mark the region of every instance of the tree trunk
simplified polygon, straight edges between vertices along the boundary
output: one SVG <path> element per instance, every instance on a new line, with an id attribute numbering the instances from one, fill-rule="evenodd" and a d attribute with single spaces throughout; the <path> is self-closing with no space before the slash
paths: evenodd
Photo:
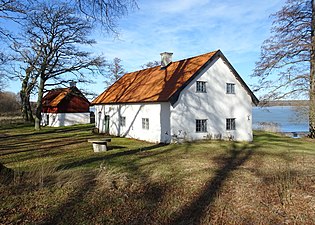
<path id="1" fill-rule="evenodd" d="M 312 138 L 315 138 L 315 33 L 314 35 L 315 29 L 315 0 L 312 0 L 312 8 L 311 37 L 311 51 L 310 58 L 310 87 L 309 96 L 310 100 L 309 105 L 309 130 L 310 134 L 308 135 Z"/>
<path id="2" fill-rule="evenodd" d="M 22 82 L 22 84 L 20 94 L 22 109 L 21 108 L 23 119 L 24 117 L 24 121 L 29 122 L 34 122 L 34 119 L 30 103 L 30 94 L 33 88 L 33 84 L 29 82 L 31 73 L 33 69 L 34 68 L 30 67 L 25 70 L 25 76 Z"/>
<path id="3" fill-rule="evenodd" d="M 30 93 L 27 93 L 27 110 L 29 121 L 33 123 L 34 121 L 33 113 L 30 101 Z"/>
<path id="4" fill-rule="evenodd" d="M 25 90 L 21 90 L 20 92 L 21 104 L 21 108 L 22 114 L 24 121 L 29 122 L 34 122 L 34 116 L 33 118 L 32 108 L 30 102 L 30 93 L 27 93 L 28 91 L 25 92 Z"/>
<path id="5" fill-rule="evenodd" d="M 29 121 L 27 110 L 26 100 L 25 97 L 26 95 L 24 89 L 23 91 L 23 86 L 20 92 L 21 104 L 21 111 L 24 121 Z"/>
<path id="6" fill-rule="evenodd" d="M 24 119 L 24 121 L 29 121 L 27 106 L 27 102 L 26 98 L 27 94 L 27 86 L 29 78 L 29 74 L 30 75 L 26 69 L 26 74 L 22 82 L 21 91 L 20 90 L 21 105 L 21 109 L 22 115 Z"/>
<path id="7" fill-rule="evenodd" d="M 35 118 L 35 130 L 39 130 L 40 128 L 41 117 L 42 105 L 42 99 L 44 90 L 45 80 L 42 78 L 40 78 L 40 80 L 38 90 L 38 95 L 36 107 Z"/>

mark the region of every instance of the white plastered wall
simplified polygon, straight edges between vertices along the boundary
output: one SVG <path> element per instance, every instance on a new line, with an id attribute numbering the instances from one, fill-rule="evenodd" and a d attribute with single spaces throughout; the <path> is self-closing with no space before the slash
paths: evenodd
<path id="1" fill-rule="evenodd" d="M 42 113 L 42 119 L 41 124 L 44 126 L 50 126 L 54 127 L 67 126 L 78 124 L 89 124 L 90 122 L 90 113 L 88 112 L 84 113 Z"/>
<path id="2" fill-rule="evenodd" d="M 148 103 L 126 104 L 95 105 L 95 123 L 100 133 L 105 133 L 106 129 L 105 116 L 109 116 L 109 134 L 124 137 L 133 138 L 150 142 L 158 143 L 163 142 L 170 142 L 170 104 L 166 102 L 158 103 Z M 149 129 L 142 129 L 142 118 L 149 118 Z M 121 126 L 119 122 L 119 118 L 125 117 L 126 126 Z"/>
<path id="3" fill-rule="evenodd" d="M 192 81 L 181 93 L 178 100 L 171 108 L 171 133 L 185 139 L 190 141 L 193 140 L 211 138 L 222 138 L 227 139 L 232 136 L 234 140 L 243 141 L 252 141 L 252 102 L 251 98 L 229 68 L 220 57 L 219 58 L 206 67 L 203 72 Z M 196 132 L 196 119 L 207 119 L 207 132 L 199 133 Z M 236 118 L 236 130 L 230 131 L 226 131 L 226 118 Z M 206 93 L 196 93 L 196 81 L 206 81 Z M 235 94 L 226 94 L 226 83 L 235 83 Z"/>

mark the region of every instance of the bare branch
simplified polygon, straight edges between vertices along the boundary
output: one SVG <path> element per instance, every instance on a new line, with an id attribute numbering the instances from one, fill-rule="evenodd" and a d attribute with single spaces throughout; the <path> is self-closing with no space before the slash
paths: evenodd
<path id="1" fill-rule="evenodd" d="M 258 78 L 257 90 L 263 90 L 266 94 L 262 98 L 272 100 L 284 98 L 301 97 L 308 96 L 309 100 L 309 113 L 310 137 L 315 138 L 315 33 L 315 0 L 287 0 L 285 4 L 281 10 L 272 15 L 273 20 L 273 26 L 271 30 L 272 36 L 264 42 L 261 51 L 260 61 L 256 63 L 256 67 L 253 76 Z"/>
<path id="2" fill-rule="evenodd" d="M 307 86 L 309 79 L 305 79 L 305 72 L 309 74 L 310 62 L 311 34 L 311 23 L 312 9 L 310 0 L 288 0 L 281 10 L 271 15 L 273 22 L 273 26 L 271 30 L 272 35 L 262 44 L 260 61 L 256 62 L 256 66 L 254 71 L 253 76 L 259 78 L 259 82 L 257 86 L 260 86 L 260 90 L 271 93 L 276 93 L 283 97 L 289 97 L 291 93 L 298 93 L 294 88 L 296 84 Z M 300 89 L 302 96 L 308 90 Z M 272 97 L 277 97 L 275 94 L 271 94 Z M 284 96 L 283 92 L 288 92 Z M 296 76 L 292 75 L 295 71 Z M 282 92 L 278 92 L 281 88 Z"/>
<path id="3" fill-rule="evenodd" d="M 85 15 L 95 21 L 100 22 L 105 30 L 116 33 L 117 24 L 116 24 L 119 19 L 128 14 L 130 10 L 138 9 L 138 6 L 135 0 L 75 0 L 79 10 Z"/>

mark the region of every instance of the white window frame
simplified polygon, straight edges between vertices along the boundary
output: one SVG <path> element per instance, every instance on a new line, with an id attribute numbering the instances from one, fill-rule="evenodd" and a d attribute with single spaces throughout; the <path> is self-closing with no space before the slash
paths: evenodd
<path id="1" fill-rule="evenodd" d="M 235 84 L 233 83 L 226 83 L 226 93 L 229 94 L 235 94 Z"/>
<path id="2" fill-rule="evenodd" d="M 197 81 L 196 84 L 196 92 L 201 93 L 206 93 L 206 83 L 208 82 L 204 81 Z"/>
<path id="3" fill-rule="evenodd" d="M 196 119 L 196 133 L 206 133 L 207 131 L 207 119 Z"/>
<path id="4" fill-rule="evenodd" d="M 149 130 L 149 118 L 142 118 L 142 129 Z"/>
<path id="5" fill-rule="evenodd" d="M 226 118 L 226 130 L 232 131 L 230 130 L 236 130 L 236 118 Z"/>

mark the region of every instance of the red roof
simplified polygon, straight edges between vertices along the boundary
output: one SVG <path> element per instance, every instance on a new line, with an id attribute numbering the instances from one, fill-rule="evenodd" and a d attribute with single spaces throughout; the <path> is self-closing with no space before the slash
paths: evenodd
<path id="1" fill-rule="evenodd" d="M 46 112 L 82 112 L 89 111 L 89 107 L 90 103 L 80 91 L 77 87 L 71 87 L 67 88 L 59 88 L 51 90 L 42 98 L 43 111 Z"/>
<path id="2" fill-rule="evenodd" d="M 93 105 L 98 104 L 123 103 L 150 102 L 163 102 L 170 101 L 175 98 L 176 101 L 180 91 L 211 61 L 218 56 L 223 56 L 226 61 L 226 59 L 223 55 L 220 50 L 218 50 L 194 57 L 173 62 L 164 69 L 159 66 L 125 74 L 122 78 L 121 78 L 91 102 Z M 254 96 L 243 81 L 242 81 L 253 96 Z M 256 97 L 254 98 L 258 101 Z"/>

